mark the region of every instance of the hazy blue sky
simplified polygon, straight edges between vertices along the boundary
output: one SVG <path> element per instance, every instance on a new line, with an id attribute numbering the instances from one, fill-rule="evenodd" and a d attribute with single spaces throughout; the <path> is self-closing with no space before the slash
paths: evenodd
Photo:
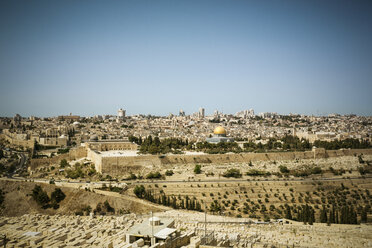
<path id="1" fill-rule="evenodd" d="M 13 116 L 16 112 L 22 115 L 51 116 L 72 113 L 80 115 L 115 114 L 119 107 L 125 108 L 128 114 L 147 113 L 166 115 L 184 109 L 188 115 L 203 106 L 208 114 L 217 109 L 226 113 L 234 113 L 240 110 L 252 108 L 257 112 L 320 114 L 337 112 L 342 114 L 349 113 L 372 115 L 372 1 L 281 0 L 267 1 L 211 1 L 165 1 L 147 0 L 120 1 L 64 0 L 31 1 L 1 0 L 0 8 L 0 116 Z"/>

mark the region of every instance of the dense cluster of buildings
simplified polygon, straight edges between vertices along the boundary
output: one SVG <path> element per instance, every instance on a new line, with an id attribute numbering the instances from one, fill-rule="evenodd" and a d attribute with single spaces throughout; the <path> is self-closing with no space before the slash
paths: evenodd
<path id="1" fill-rule="evenodd" d="M 0 118 L 0 130 L 2 137 L 15 144 L 27 148 L 37 144 L 44 146 L 52 146 L 63 147 L 71 145 L 78 145 L 90 140 L 123 140 L 130 136 L 142 137 L 157 136 L 161 139 L 172 137 L 197 142 L 212 138 L 214 129 L 218 126 L 222 126 L 228 132 L 223 134 L 227 138 L 233 138 L 237 141 L 264 141 L 270 138 L 280 138 L 288 134 L 307 139 L 311 142 L 315 140 L 329 140 L 352 138 L 371 141 L 372 133 L 372 117 L 349 115 L 345 116 L 337 115 L 321 116 L 289 115 L 279 115 L 275 113 L 262 113 L 255 115 L 253 109 L 241 111 L 234 115 L 226 114 L 216 111 L 211 115 L 207 116 L 204 108 L 200 108 L 198 112 L 187 116 L 184 111 L 180 110 L 178 115 L 161 116 L 141 115 L 126 116 L 126 110 L 119 109 L 117 115 L 98 115 L 91 117 L 82 117 L 75 115 L 70 115 L 47 118 L 39 118 L 35 117 L 25 118 L 17 115 L 13 118 Z"/>

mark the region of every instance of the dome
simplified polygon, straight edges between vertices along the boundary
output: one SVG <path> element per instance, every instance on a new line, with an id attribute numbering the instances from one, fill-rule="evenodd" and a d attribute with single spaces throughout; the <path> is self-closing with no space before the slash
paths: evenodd
<path id="1" fill-rule="evenodd" d="M 226 135 L 226 130 L 221 126 L 219 126 L 214 129 L 214 134 L 219 135 Z"/>

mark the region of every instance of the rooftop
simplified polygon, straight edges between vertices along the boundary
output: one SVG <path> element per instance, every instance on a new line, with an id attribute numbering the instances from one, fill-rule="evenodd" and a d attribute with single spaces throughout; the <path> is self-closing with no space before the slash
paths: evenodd
<path id="1" fill-rule="evenodd" d="M 169 231 L 171 230 L 166 230 L 162 232 L 161 233 L 162 230 L 167 228 L 168 229 L 173 226 L 174 222 L 174 220 L 170 218 L 162 218 L 160 221 L 160 225 L 155 226 L 151 226 L 148 218 L 147 220 L 146 220 L 139 224 L 134 226 L 128 230 L 128 233 L 135 236 L 152 236 L 152 233 L 160 236 L 165 235 Z"/>

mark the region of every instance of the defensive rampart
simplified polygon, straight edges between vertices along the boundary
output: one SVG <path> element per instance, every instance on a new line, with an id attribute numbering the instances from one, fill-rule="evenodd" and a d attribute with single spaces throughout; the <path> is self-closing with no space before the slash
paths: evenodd
<path id="1" fill-rule="evenodd" d="M 58 163 L 62 160 L 64 159 L 68 160 L 68 161 L 85 157 L 87 157 L 87 149 L 84 147 L 80 147 L 76 148 L 70 149 L 68 153 L 49 158 L 37 158 L 31 159 L 30 164 L 30 169 L 34 169 L 40 166 L 43 166 Z"/>
<path id="2" fill-rule="evenodd" d="M 357 149 L 333 150 L 315 149 L 311 151 L 299 152 L 283 152 L 261 153 L 220 154 L 185 155 L 169 155 L 165 156 L 151 155 L 129 156 L 103 156 L 99 151 L 95 151 L 85 147 L 78 147 L 80 148 L 71 149 L 69 153 L 50 158 L 32 159 L 31 162 L 31 170 L 41 165 L 46 165 L 56 163 L 63 159 L 69 160 L 87 157 L 92 160 L 95 165 L 96 170 L 100 173 L 105 174 L 109 174 L 112 176 L 120 176 L 128 174 L 131 172 L 135 173 L 146 168 L 153 170 L 162 170 L 162 165 L 183 164 L 194 164 L 198 163 L 205 164 L 211 163 L 216 164 L 239 163 L 247 163 L 257 161 L 276 161 L 302 159 L 315 159 L 348 156 L 355 156 L 361 154 L 369 155 L 372 154 L 372 149 Z"/>
<path id="3" fill-rule="evenodd" d="M 137 171 L 147 167 L 154 169 L 161 169 L 162 165 L 181 164 L 211 163 L 215 164 L 238 163 L 247 163 L 250 161 L 275 161 L 288 160 L 303 159 L 326 158 L 346 156 L 353 156 L 361 154 L 372 154 L 372 149 L 337 150 L 332 150 L 316 149 L 312 151 L 300 152 L 285 152 L 263 153 L 251 153 L 229 154 L 217 154 L 209 155 L 211 154 L 197 155 L 171 155 L 167 156 L 147 155 L 124 157 L 126 156 L 118 157 L 101 157 L 101 160 L 95 162 L 96 166 L 100 163 L 98 171 L 105 174 L 109 174 L 113 176 L 122 175 Z"/>
<path id="4" fill-rule="evenodd" d="M 0 134 L 0 138 L 2 138 L 9 142 L 11 144 L 15 146 L 23 147 L 28 148 L 34 149 L 35 142 L 32 140 L 22 140 L 11 137 L 5 134 Z"/>

